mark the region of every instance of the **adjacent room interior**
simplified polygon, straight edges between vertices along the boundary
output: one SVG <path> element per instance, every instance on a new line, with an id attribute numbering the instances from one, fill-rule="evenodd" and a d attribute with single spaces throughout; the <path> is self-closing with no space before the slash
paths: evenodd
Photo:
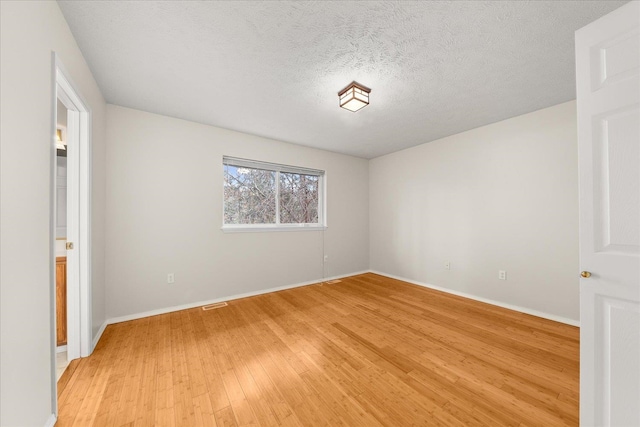
<path id="1" fill-rule="evenodd" d="M 640 237 L 638 100 L 632 97 L 640 70 L 638 1 L 248 2 L 2 1 L 1 6 L 2 180 L 2 334 L 0 426 L 241 425 L 521 425 L 638 424 L 640 339 L 640 286 L 638 280 Z M 621 273 L 609 281 L 604 264 L 584 264 L 590 247 L 606 255 Z M 616 363 L 604 384 L 598 377 L 600 357 Z M 585 215 L 585 179 L 593 179 L 596 197 Z M 585 218 L 593 218 L 594 228 L 592 246 L 585 246 Z M 588 357 L 604 341 L 612 343 L 608 355 Z M 583 140 L 594 139 L 594 159 L 585 159 Z M 596 330 L 606 316 L 606 331 L 585 341 L 584 332 Z M 60 99 L 66 96 L 79 108 L 70 112 Z M 611 285 L 607 294 L 593 289 Z"/>
<path id="2" fill-rule="evenodd" d="M 66 257 L 67 225 L 67 139 L 67 109 L 61 101 L 57 99 L 56 108 L 56 163 L 55 186 L 55 210 L 56 214 L 55 241 L 55 253 L 56 269 L 55 273 L 56 295 L 55 315 L 56 319 L 56 376 L 58 380 L 68 365 L 67 350 L 67 280 Z"/>

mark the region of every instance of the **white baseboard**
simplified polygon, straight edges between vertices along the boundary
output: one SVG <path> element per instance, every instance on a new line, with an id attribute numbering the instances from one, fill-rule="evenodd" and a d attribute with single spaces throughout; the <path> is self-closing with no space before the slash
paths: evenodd
<path id="1" fill-rule="evenodd" d="M 579 321 L 539 311 L 515 305 L 489 299 L 466 293 L 457 291 L 442 287 L 409 279 L 402 277 L 373 270 L 369 272 L 376 274 L 428 288 L 459 296 L 486 303 L 508 309 L 554 321 L 570 325 L 580 327 L 580 322 Z"/>
<path id="2" fill-rule="evenodd" d="M 103 326 L 162 314 L 189 309 L 206 305 L 249 297 L 290 289 L 316 284 L 331 280 L 339 279 L 366 273 L 370 271 L 362 271 L 305 282 L 266 289 L 208 300 L 195 302 L 181 305 L 163 308 L 139 313 L 116 317 L 108 319 Z"/>
<path id="3" fill-rule="evenodd" d="M 55 414 L 51 414 L 47 420 L 44 426 L 45 427 L 54 427 L 57 420 L 57 418 Z"/>
<path id="4" fill-rule="evenodd" d="M 96 335 L 93 339 L 92 341 L 91 354 L 94 351 L 96 346 L 105 330 L 105 329 L 109 323 L 108 324 L 108 320 L 106 320 L 101 326 Z"/>

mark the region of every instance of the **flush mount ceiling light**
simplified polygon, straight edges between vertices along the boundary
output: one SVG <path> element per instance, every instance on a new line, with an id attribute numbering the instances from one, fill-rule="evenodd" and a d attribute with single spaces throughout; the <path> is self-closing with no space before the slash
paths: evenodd
<path id="1" fill-rule="evenodd" d="M 369 97 L 370 89 L 354 81 L 338 93 L 340 103 L 340 107 L 350 111 L 355 112 L 368 105 L 369 103 Z"/>

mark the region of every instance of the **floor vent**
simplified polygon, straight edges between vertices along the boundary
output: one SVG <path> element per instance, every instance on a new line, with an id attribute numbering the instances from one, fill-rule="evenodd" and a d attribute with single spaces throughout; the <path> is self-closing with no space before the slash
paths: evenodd
<path id="1" fill-rule="evenodd" d="M 205 311 L 219 308 L 224 307 L 228 305 L 227 302 L 219 302 L 221 303 L 216 303 L 204 306 L 202 306 L 202 310 Z"/>
<path id="2" fill-rule="evenodd" d="M 342 280 L 338 279 L 334 279 L 336 280 L 331 280 L 324 282 L 327 284 L 333 284 L 342 282 Z"/>

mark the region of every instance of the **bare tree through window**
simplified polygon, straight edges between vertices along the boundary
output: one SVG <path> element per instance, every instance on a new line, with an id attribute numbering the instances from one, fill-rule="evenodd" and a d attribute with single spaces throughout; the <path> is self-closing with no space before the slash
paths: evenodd
<path id="1" fill-rule="evenodd" d="M 283 223 L 318 223 L 318 191 L 319 177 L 317 176 L 291 173 L 280 172 L 280 221 Z"/>
<path id="2" fill-rule="evenodd" d="M 321 184 L 324 172 L 293 167 L 224 157 L 224 224 L 233 225 L 271 225 L 320 224 L 320 217 L 322 200 L 321 195 Z"/>
<path id="3" fill-rule="evenodd" d="M 224 220 L 226 224 L 262 224 L 275 223 L 276 217 L 275 171 L 253 169 L 225 165 L 224 198 L 225 202 L 224 211 Z"/>

